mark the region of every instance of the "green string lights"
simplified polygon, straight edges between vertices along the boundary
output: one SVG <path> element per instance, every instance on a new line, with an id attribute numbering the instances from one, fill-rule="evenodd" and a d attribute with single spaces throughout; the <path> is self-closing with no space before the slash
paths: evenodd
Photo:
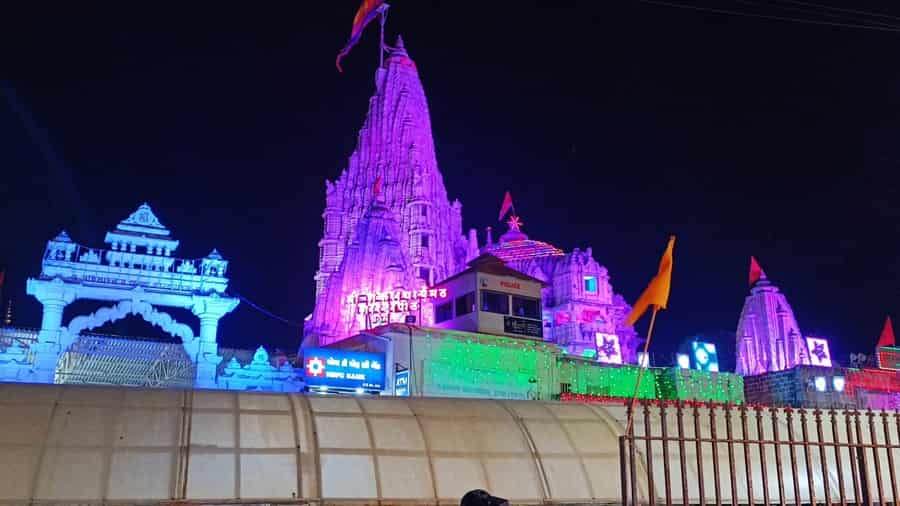
<path id="1" fill-rule="evenodd" d="M 539 341 L 460 332 L 449 332 L 438 338 L 427 335 L 416 343 L 416 354 L 420 364 L 425 395 L 441 396 L 522 399 L 559 399 L 561 394 L 615 398 L 632 398 L 640 368 L 634 365 L 610 366 L 592 361 L 563 356 L 555 345 Z M 744 403 L 743 378 L 735 374 L 674 368 L 666 369 L 650 368 L 644 376 L 637 395 L 642 399 L 709 401 L 738 404 Z"/>

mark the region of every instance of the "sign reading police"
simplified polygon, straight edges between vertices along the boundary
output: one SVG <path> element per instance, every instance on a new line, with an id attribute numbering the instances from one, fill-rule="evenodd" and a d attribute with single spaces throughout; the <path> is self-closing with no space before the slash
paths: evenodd
<path id="1" fill-rule="evenodd" d="M 307 385 L 351 389 L 362 388 L 368 390 L 380 390 L 384 389 L 385 375 L 384 366 L 385 358 L 384 354 L 315 348 L 303 349 L 303 361 Z"/>

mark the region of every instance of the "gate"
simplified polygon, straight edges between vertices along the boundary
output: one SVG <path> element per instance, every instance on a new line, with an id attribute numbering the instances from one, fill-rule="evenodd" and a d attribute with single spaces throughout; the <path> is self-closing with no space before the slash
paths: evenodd
<path id="1" fill-rule="evenodd" d="M 715 505 L 732 504 L 769 505 L 899 504 L 897 466 L 900 459 L 900 413 L 868 410 L 800 409 L 739 406 L 684 402 L 654 404 L 644 403 L 634 406 L 632 429 L 619 442 L 622 505 L 650 504 Z"/>

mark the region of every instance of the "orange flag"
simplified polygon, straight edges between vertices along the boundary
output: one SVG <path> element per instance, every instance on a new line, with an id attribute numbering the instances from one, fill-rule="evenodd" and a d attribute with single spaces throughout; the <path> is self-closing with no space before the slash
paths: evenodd
<path id="1" fill-rule="evenodd" d="M 877 347 L 894 347 L 896 343 L 891 320 L 890 315 L 887 318 L 878 342 Z"/>
<path id="2" fill-rule="evenodd" d="M 363 0 L 354 18 L 350 37 L 344 48 L 341 50 L 336 59 L 336 64 L 338 71 L 343 72 L 340 63 L 342 58 L 348 54 L 351 49 L 360 39 L 363 31 L 369 22 L 373 20 L 381 10 L 382 5 L 386 0 Z"/>
<path id="3" fill-rule="evenodd" d="M 671 287 L 671 276 L 673 264 L 673 249 L 675 240 L 675 236 L 670 236 L 666 249 L 661 259 L 659 266 L 658 273 L 651 281 L 645 290 L 634 305 L 632 310 L 624 321 L 626 325 L 634 325 L 638 319 L 642 316 L 651 305 L 655 306 L 659 309 L 666 309 Z"/>

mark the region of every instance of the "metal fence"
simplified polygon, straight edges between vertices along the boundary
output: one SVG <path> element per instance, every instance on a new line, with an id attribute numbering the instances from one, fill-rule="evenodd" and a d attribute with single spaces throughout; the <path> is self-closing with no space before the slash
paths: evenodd
<path id="1" fill-rule="evenodd" d="M 685 505 L 728 504 L 770 505 L 899 504 L 897 467 L 900 459 L 900 413 L 868 410 L 801 409 L 683 403 L 651 404 L 635 405 L 633 429 L 619 439 L 622 504 L 681 504 Z"/>

